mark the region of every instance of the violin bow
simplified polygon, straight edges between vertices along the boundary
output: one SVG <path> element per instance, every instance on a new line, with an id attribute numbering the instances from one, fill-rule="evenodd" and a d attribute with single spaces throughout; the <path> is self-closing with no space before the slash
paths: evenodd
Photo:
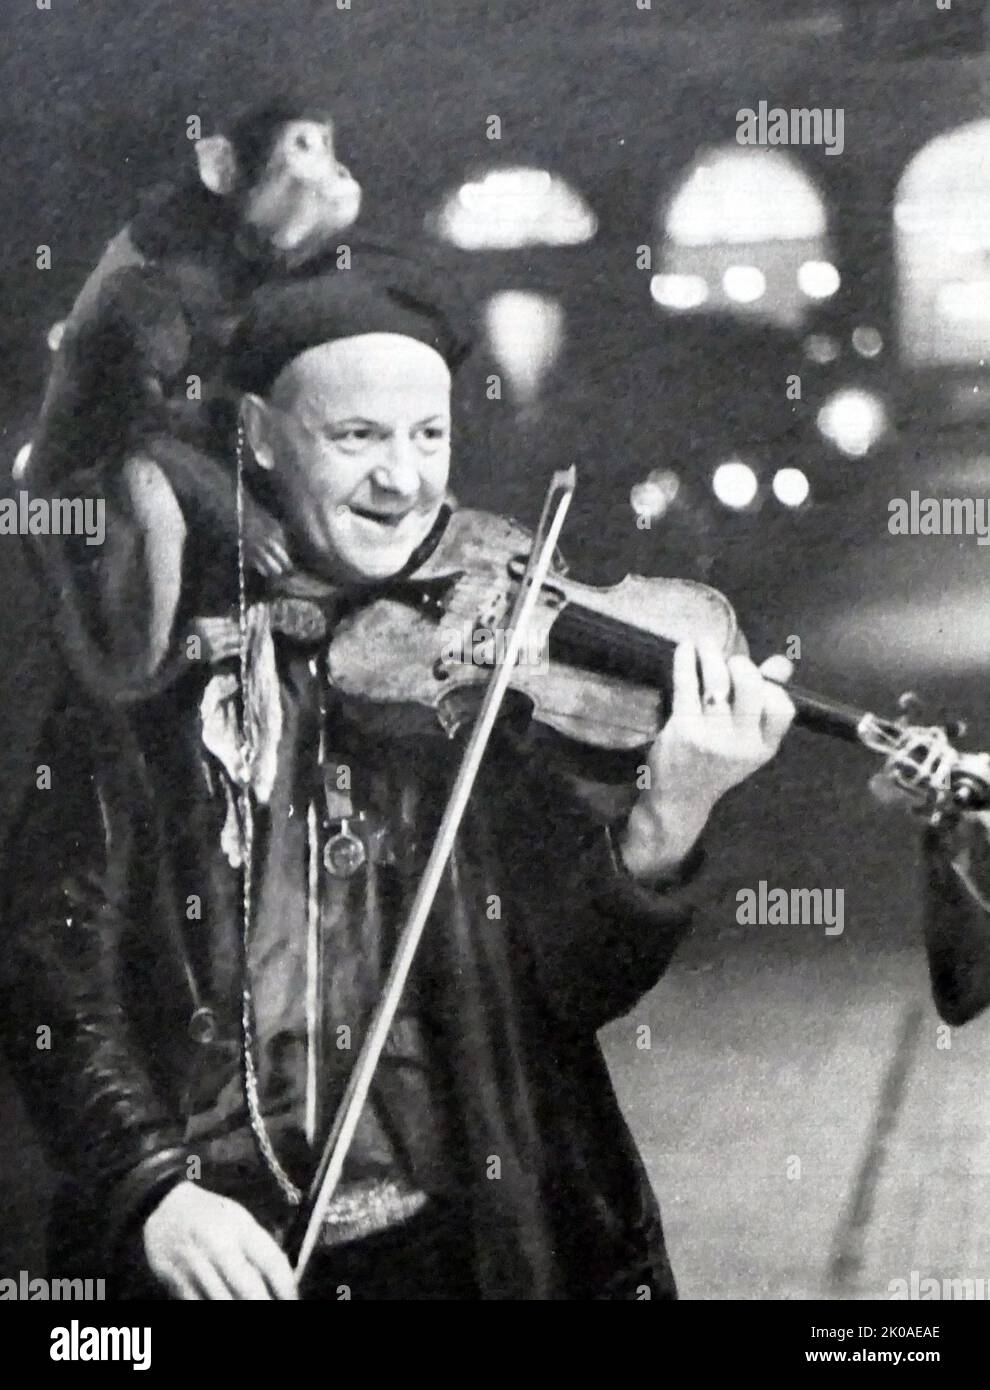
<path id="1" fill-rule="evenodd" d="M 297 1280 L 301 1282 L 317 1244 L 326 1213 L 340 1181 L 347 1156 L 394 1018 L 507 690 L 543 584 L 547 576 L 576 484 L 575 468 L 555 472 L 549 485 L 527 565 L 508 617 L 504 660 L 494 668 L 468 741 L 433 846 L 396 948 L 386 980 L 366 1037 L 356 1059 L 311 1186 L 290 1227 L 285 1243 Z"/>

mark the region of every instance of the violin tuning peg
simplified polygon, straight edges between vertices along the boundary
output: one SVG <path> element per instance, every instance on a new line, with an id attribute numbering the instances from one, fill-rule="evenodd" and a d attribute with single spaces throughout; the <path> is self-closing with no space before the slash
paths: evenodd
<path id="1" fill-rule="evenodd" d="M 915 691 L 906 691 L 898 697 L 897 706 L 905 718 L 917 720 L 923 711 L 923 703 Z"/>

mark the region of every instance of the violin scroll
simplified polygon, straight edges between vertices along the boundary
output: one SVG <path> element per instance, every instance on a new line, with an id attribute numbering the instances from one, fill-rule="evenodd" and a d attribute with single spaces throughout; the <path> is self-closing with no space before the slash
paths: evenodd
<path id="1" fill-rule="evenodd" d="M 861 740 L 865 746 L 885 757 L 885 767 L 871 780 L 871 788 L 879 800 L 887 802 L 907 801 L 934 824 L 990 806 L 990 753 L 958 751 L 951 740 L 966 729 L 962 721 L 952 721 L 943 726 L 925 726 L 907 722 L 921 711 L 921 702 L 913 692 L 908 692 L 897 702 L 903 714 L 895 721 L 874 720 L 861 729 Z"/>

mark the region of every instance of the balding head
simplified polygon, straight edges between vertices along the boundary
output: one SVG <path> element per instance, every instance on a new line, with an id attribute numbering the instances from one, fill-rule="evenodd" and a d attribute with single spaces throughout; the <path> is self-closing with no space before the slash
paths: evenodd
<path id="1" fill-rule="evenodd" d="M 346 411 L 348 401 L 366 401 L 377 391 L 394 395 L 399 390 L 410 390 L 431 395 L 445 394 L 448 403 L 451 384 L 450 370 L 441 355 L 422 342 L 399 334 L 374 332 L 320 344 L 300 354 L 280 372 L 266 396 L 271 403 L 284 409 L 302 395 L 317 400 L 322 392 L 331 391 L 337 404 Z"/>
<path id="2" fill-rule="evenodd" d="M 422 341 L 399 334 L 374 332 L 338 339 L 306 349 L 282 369 L 263 399 L 252 394 L 244 399 L 244 423 L 257 464 L 268 471 L 296 548 L 307 563 L 339 581 L 388 578 L 401 570 L 432 528 L 443 500 L 449 471 L 451 374 L 443 356 Z"/>

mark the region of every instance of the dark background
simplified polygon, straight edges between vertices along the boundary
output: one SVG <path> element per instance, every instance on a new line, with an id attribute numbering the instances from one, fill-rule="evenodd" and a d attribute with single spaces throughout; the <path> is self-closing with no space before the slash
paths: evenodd
<path id="1" fill-rule="evenodd" d="M 557 296 L 568 311 L 568 337 L 538 417 L 520 421 L 506 399 L 480 407 L 455 485 L 461 498 L 534 518 L 550 468 L 578 460 L 582 482 L 565 546 L 587 574 L 702 573 L 732 597 L 758 656 L 799 634 L 802 682 L 885 710 L 909 684 L 971 718 L 973 739 L 990 737 L 983 660 L 971 626 L 983 600 L 982 551 L 971 541 L 932 542 L 929 552 L 899 547 L 886 534 L 886 499 L 954 471 L 987 484 L 979 431 L 949 433 L 920 403 L 927 388 L 897 365 L 891 203 L 904 166 L 933 136 L 989 113 L 982 5 L 955 0 L 950 13 L 925 3 L 825 3 L 814 0 L 654 0 L 648 12 L 629 0 L 356 0 L 343 12 L 330 0 L 58 0 L 45 12 L 29 0 L 6 0 L 0 26 L 2 285 L 0 420 L 3 477 L 29 430 L 47 370 L 46 330 L 66 312 L 107 238 L 128 218 L 136 193 L 190 159 L 185 120 L 196 113 L 209 133 L 247 101 L 288 84 L 337 113 L 340 152 L 365 185 L 364 219 L 412 241 L 422 236 L 423 217 L 472 170 L 501 162 L 552 168 L 580 190 L 599 217 L 599 235 L 585 247 L 457 256 L 472 301 L 503 287 L 540 288 Z M 651 240 L 655 207 L 683 175 L 699 146 L 733 139 L 737 109 L 765 100 L 780 106 L 844 108 L 846 153 L 797 150 L 829 204 L 844 286 L 827 308 L 827 326 L 845 341 L 855 323 L 875 323 L 891 348 L 876 365 L 842 359 L 798 407 L 783 399 L 786 374 L 806 370 L 798 339 L 731 320 L 675 320 L 653 307 L 635 249 Z M 743 950 L 731 925 L 735 887 L 767 877 L 780 884 L 845 886 L 851 915 L 841 943 L 793 937 L 766 957 L 768 971 L 804 973 L 796 1007 L 814 1012 L 819 984 L 842 954 L 844 971 L 885 951 L 916 950 L 916 833 L 878 812 L 866 791 L 870 761 L 854 751 L 795 733 L 779 761 L 720 810 L 713 834 L 707 913 L 692 960 Z M 0 824 L 14 814 L 21 775 L 36 762 L 30 714 L 55 667 L 21 555 L 11 540 L 0 547 L 3 602 L 0 716 L 6 774 Z M 6 1089 L 0 1155 L 0 1268 L 42 1267 L 37 1223 L 46 1197 L 29 1131 Z M 769 504 L 739 516 L 715 505 L 705 479 L 725 446 L 803 465 L 812 479 L 815 503 L 794 513 Z M 866 460 L 843 460 L 813 430 L 815 403 L 830 382 L 866 383 L 885 394 L 896 426 L 889 443 Z M 630 485 L 659 464 L 681 469 L 697 505 L 683 521 L 638 533 L 627 501 Z M 937 652 L 916 636 L 918 622 L 943 633 Z M 53 269 L 35 269 L 36 246 L 51 245 Z M 501 116 L 502 141 L 485 140 L 486 118 Z"/>

